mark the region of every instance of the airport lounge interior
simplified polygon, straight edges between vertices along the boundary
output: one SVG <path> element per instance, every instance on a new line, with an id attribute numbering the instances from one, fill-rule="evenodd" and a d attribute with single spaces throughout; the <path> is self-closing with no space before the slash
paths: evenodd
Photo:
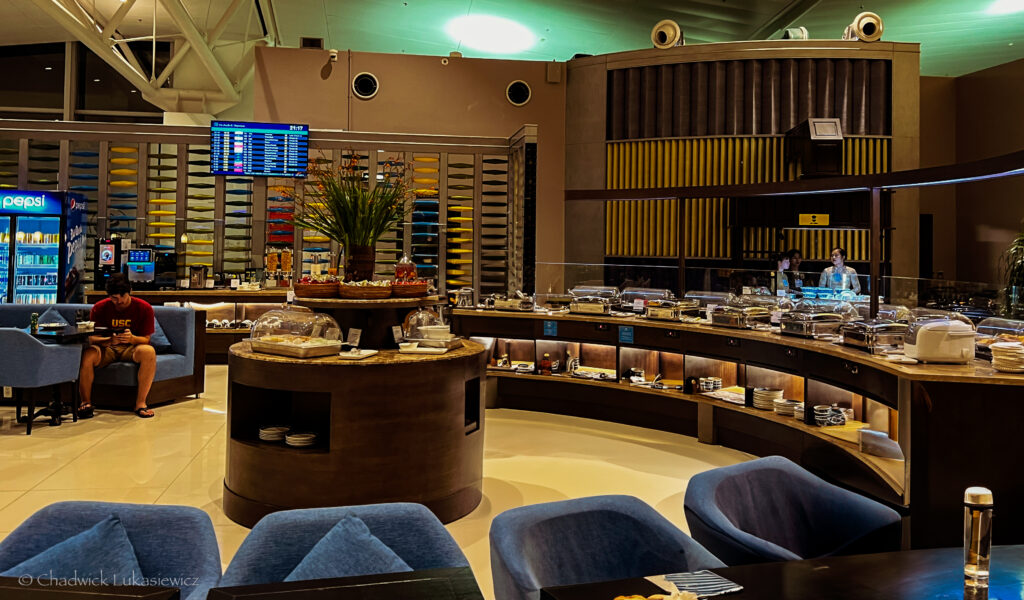
<path id="1" fill-rule="evenodd" d="M 1012 459 L 1024 450 L 1024 260 L 1024 0 L 679 0 L 520 0 L 8 0 L 0 4 L 0 437 L 0 598 L 16 600 L 685 600 L 1006 599 L 1024 590 L 1024 490 Z"/>

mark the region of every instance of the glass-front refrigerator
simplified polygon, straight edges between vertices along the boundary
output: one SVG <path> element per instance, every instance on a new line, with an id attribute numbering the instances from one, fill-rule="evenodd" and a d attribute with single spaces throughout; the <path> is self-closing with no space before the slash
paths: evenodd
<path id="1" fill-rule="evenodd" d="M 80 281 L 84 269 L 85 203 L 81 196 L 59 192 L 19 191 L 2 191 L 0 197 L 0 257 L 7 257 L 3 275 L 0 279 L 0 290 L 4 295 L 4 301 L 22 304 L 45 304 L 80 301 L 82 296 Z"/>

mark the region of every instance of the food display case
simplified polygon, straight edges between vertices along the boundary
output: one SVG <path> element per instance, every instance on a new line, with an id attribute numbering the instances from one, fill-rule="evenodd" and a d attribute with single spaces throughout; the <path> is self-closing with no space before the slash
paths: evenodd
<path id="1" fill-rule="evenodd" d="M 923 362 L 965 364 L 973 360 L 975 352 L 976 329 L 973 323 L 965 316 L 959 313 L 926 309 L 914 309 L 915 319 L 908 327 L 904 342 L 904 351 L 907 356 Z"/>
<path id="2" fill-rule="evenodd" d="M 976 357 L 988 360 L 992 360 L 991 345 L 998 342 L 1024 342 L 1024 321 L 1007 319 L 995 317 L 990 317 L 982 321 L 977 325 L 976 338 Z"/>
<path id="3" fill-rule="evenodd" d="M 847 302 L 828 300 L 800 300 L 792 310 L 785 313 L 780 317 L 780 332 L 785 335 L 789 335 L 814 339 L 826 338 L 837 335 L 842 324 L 860 319 L 857 309 Z"/>
<path id="4" fill-rule="evenodd" d="M 687 291 L 683 299 L 697 301 L 701 307 L 729 304 L 735 298 L 734 294 L 727 292 L 703 291 Z"/>
<path id="5" fill-rule="evenodd" d="M 336 321 L 327 314 L 319 313 L 300 307 L 288 307 L 269 311 L 256 320 L 252 327 L 251 344 L 253 351 L 297 358 L 307 358 L 337 354 L 341 351 L 341 330 Z"/>
<path id="6" fill-rule="evenodd" d="M 840 329 L 843 344 L 849 346 L 861 349 L 872 354 L 880 354 L 902 348 L 908 327 L 908 323 L 879 318 L 880 319 L 861 320 L 843 324 Z"/>

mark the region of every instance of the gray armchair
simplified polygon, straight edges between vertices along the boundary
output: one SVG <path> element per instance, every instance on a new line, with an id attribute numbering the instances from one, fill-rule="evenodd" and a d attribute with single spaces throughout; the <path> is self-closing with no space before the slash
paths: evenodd
<path id="1" fill-rule="evenodd" d="M 33 420 L 43 412 L 36 410 L 36 401 L 48 387 L 59 402 L 60 384 L 76 382 L 78 378 L 82 349 L 80 345 L 58 345 L 44 344 L 21 329 L 13 328 L 0 328 L 0 353 L 4 354 L 5 368 L 0 371 L 0 386 L 14 387 L 17 419 L 22 421 L 21 408 L 24 402 L 28 408 L 26 434 L 31 435 Z M 77 422 L 77 397 L 72 386 L 72 418 Z"/>

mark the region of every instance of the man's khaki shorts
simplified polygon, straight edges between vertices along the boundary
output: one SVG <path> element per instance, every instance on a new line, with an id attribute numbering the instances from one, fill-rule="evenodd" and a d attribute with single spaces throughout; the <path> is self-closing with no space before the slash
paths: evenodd
<path id="1" fill-rule="evenodd" d="M 102 347 L 101 349 L 102 357 L 96 368 L 102 368 L 114 362 L 132 362 L 133 353 L 135 348 L 134 345 L 126 344 L 128 345 L 118 345 Z"/>

